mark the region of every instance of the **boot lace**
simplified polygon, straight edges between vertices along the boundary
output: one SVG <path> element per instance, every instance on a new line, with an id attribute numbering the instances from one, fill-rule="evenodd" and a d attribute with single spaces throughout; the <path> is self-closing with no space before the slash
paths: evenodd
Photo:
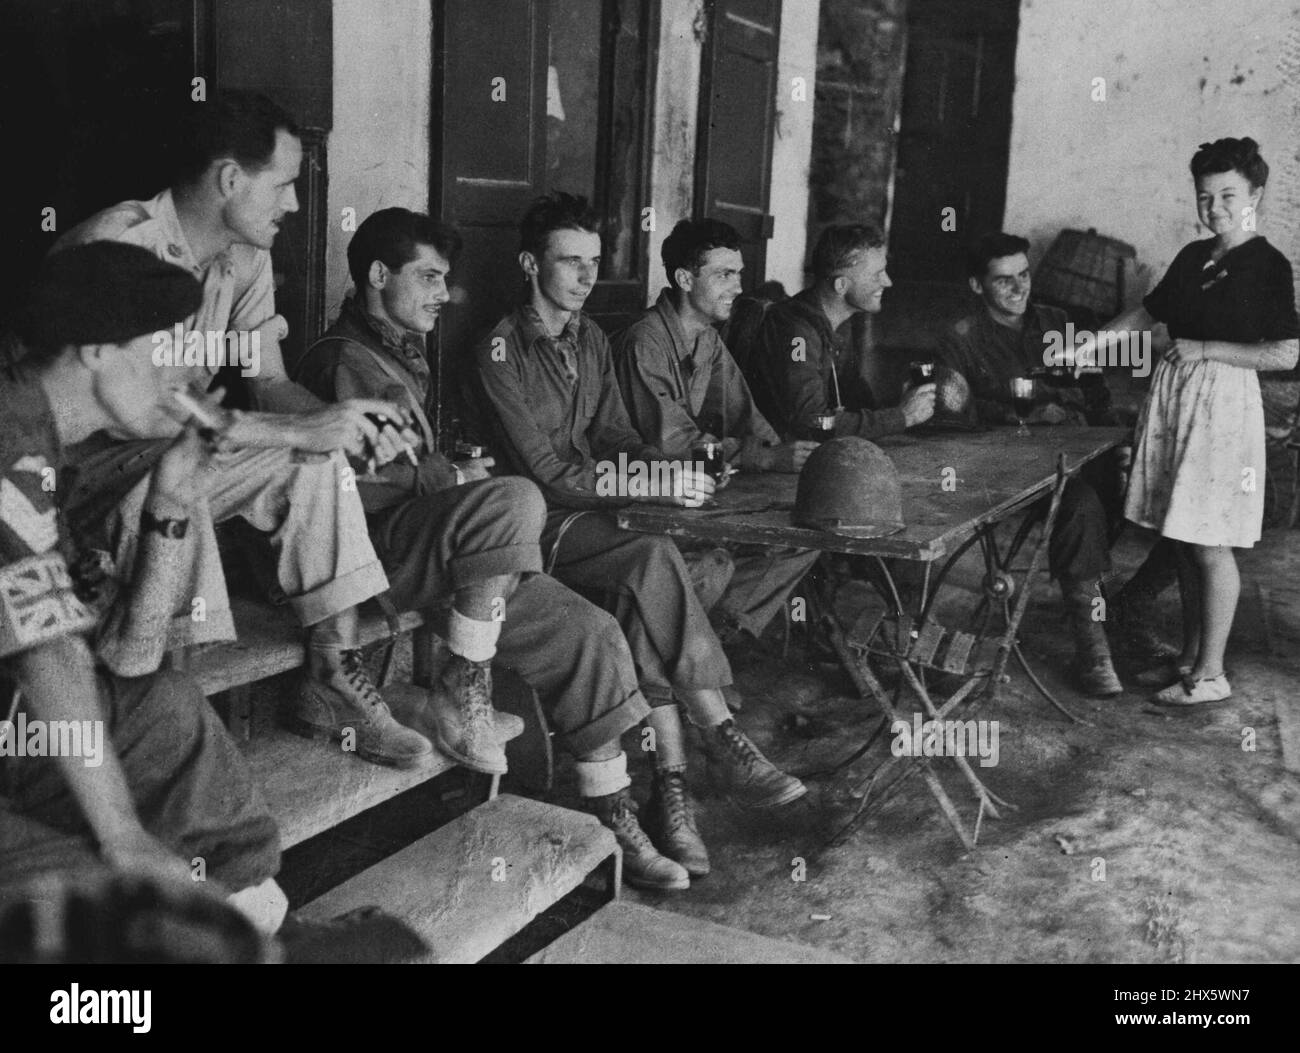
<path id="1" fill-rule="evenodd" d="M 746 773 L 751 774 L 764 763 L 765 759 L 754 744 L 731 720 L 721 725 L 718 729 L 724 748 L 736 758 Z"/>
<path id="2" fill-rule="evenodd" d="M 645 833 L 638 822 L 628 794 L 623 790 L 613 802 L 610 815 L 610 823 L 619 837 L 625 840 L 629 846 L 639 852 L 653 848 L 649 838 Z"/>
<path id="3" fill-rule="evenodd" d="M 659 793 L 665 830 L 672 831 L 684 828 L 693 831 L 695 830 L 694 820 L 683 777 L 678 773 L 669 773 L 662 776 L 660 780 Z"/>
<path id="4" fill-rule="evenodd" d="M 354 691 L 359 700 L 369 709 L 376 709 L 385 705 L 384 700 L 366 673 L 362 653 L 358 650 L 342 651 L 340 669 L 346 682 Z"/>

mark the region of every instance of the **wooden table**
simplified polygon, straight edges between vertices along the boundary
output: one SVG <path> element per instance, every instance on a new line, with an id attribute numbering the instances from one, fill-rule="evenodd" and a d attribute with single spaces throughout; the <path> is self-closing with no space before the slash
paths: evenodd
<path id="1" fill-rule="evenodd" d="M 1066 482 L 1087 463 L 1126 440 L 1127 428 L 1039 427 L 1023 438 L 1007 427 L 980 432 L 896 436 L 879 441 L 901 476 L 905 529 L 888 537 L 856 539 L 793 525 L 790 520 L 797 483 L 795 475 L 748 473 L 737 474 L 709 508 L 695 510 L 646 504 L 627 507 L 616 514 L 620 527 L 696 540 L 799 547 L 876 558 L 888 610 L 875 627 L 851 640 L 825 597 L 818 606 L 831 643 L 864 698 L 874 697 L 885 713 L 868 746 L 888 722 L 904 719 L 872 668 L 872 660 L 896 662 L 905 685 L 920 702 L 927 719 L 943 720 L 963 704 L 994 699 L 1013 653 L 1044 696 L 1071 720 L 1078 720 L 1047 691 L 1027 663 L 1017 641 L 1018 626 L 1027 606 L 1031 582 L 1044 554 Z M 976 544 L 985 558 L 984 593 L 963 628 L 938 623 L 934 604 L 957 560 Z M 998 818 L 998 806 L 1008 806 L 985 788 L 963 756 L 951 758 L 976 795 L 980 807 L 970 835 L 926 758 L 910 758 L 965 846 L 974 847 L 984 813 Z M 902 598 L 889 563 L 899 558 L 924 564 L 924 584 L 910 602 Z M 931 699 L 925 670 L 959 676 L 962 684 L 938 705 Z M 1047 505 L 1044 529 L 1027 567 L 1014 567 L 1013 561 Z M 1024 518 L 1006 549 L 1000 549 L 993 528 L 1016 514 Z M 872 786 L 902 758 L 890 756 L 872 774 Z M 865 812 L 870 787 L 854 820 Z M 992 624 L 1000 613 L 1000 630 Z"/>

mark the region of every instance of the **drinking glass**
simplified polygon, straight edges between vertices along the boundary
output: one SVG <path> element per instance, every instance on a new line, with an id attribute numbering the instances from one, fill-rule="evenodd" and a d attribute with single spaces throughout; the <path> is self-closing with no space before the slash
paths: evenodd
<path id="1" fill-rule="evenodd" d="M 1025 420 L 1032 412 L 1036 393 L 1034 379 L 1027 377 L 1017 377 L 1010 381 L 1011 393 L 1018 426 L 1016 436 L 1026 438 L 1030 433 Z"/>

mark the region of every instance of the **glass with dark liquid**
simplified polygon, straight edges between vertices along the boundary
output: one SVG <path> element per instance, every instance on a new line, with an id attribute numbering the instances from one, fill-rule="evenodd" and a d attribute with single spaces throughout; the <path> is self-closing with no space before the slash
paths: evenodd
<path id="1" fill-rule="evenodd" d="M 834 437 L 834 429 L 836 416 L 833 412 L 814 416 L 812 426 L 812 439 L 819 442 L 827 441 Z"/>
<path id="2" fill-rule="evenodd" d="M 703 464 L 703 470 L 713 478 L 715 482 L 720 481 L 725 470 L 725 460 L 721 442 L 706 442 L 697 444 L 692 447 L 692 464 Z"/>
<path id="3" fill-rule="evenodd" d="M 1013 406 L 1018 423 L 1017 436 L 1029 436 L 1029 431 L 1026 424 L 1026 418 L 1032 413 L 1035 400 L 1035 381 L 1028 377 L 1018 377 L 1011 380 L 1010 384 Z"/>
<path id="4" fill-rule="evenodd" d="M 909 366 L 909 377 L 913 386 L 918 387 L 935 382 L 935 363 L 930 361 L 912 361 Z"/>

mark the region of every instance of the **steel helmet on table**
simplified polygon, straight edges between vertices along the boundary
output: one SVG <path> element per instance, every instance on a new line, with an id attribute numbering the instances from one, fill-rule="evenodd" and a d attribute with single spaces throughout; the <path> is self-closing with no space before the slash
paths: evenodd
<path id="1" fill-rule="evenodd" d="M 822 443 L 809 457 L 800 473 L 792 519 L 793 524 L 856 538 L 869 538 L 889 535 L 903 529 L 901 489 L 897 471 L 889 457 L 875 444 L 859 437 L 841 437 Z"/>

